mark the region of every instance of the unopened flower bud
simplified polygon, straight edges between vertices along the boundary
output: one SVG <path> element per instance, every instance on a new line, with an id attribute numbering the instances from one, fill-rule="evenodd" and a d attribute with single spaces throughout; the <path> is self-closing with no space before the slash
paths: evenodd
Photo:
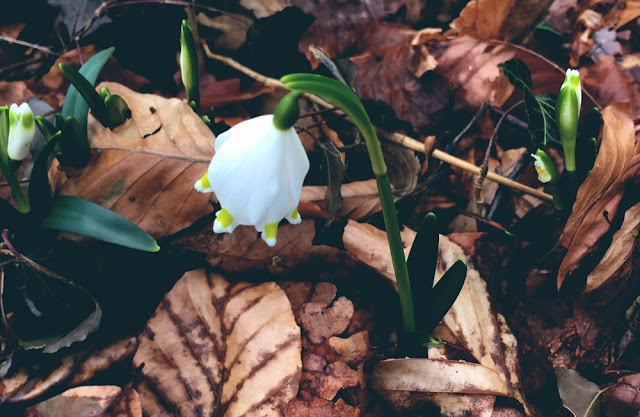
<path id="1" fill-rule="evenodd" d="M 35 125 L 33 113 L 27 103 L 23 103 L 19 106 L 15 103 L 10 106 L 9 115 L 9 131 L 7 151 L 8 155 L 12 160 L 19 161 L 23 160 L 29 154 L 30 146 L 35 134 Z"/>

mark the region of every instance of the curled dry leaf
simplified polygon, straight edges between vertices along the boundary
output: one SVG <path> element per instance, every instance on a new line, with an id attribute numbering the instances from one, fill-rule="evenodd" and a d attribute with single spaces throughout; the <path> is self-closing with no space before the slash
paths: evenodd
<path id="1" fill-rule="evenodd" d="M 484 280 L 472 266 L 472 262 L 458 245 L 441 235 L 435 281 L 439 280 L 447 269 L 458 259 L 466 260 L 468 267 L 467 278 L 460 294 L 436 332 L 438 336 L 450 344 L 468 352 L 477 362 L 450 362 L 446 357 L 438 359 L 400 359 L 380 363 L 382 371 L 375 369 L 374 382 L 383 396 L 400 408 L 416 406 L 426 399 L 450 408 L 450 401 L 469 409 L 491 409 L 493 402 L 484 397 L 438 397 L 436 393 L 459 394 L 486 394 L 513 397 L 521 403 L 527 415 L 533 414 L 522 392 L 517 355 L 517 341 L 509 329 L 504 318 L 492 308 Z M 348 254 L 378 271 L 395 285 L 395 281 L 386 234 L 370 225 L 365 225 L 350 221 L 345 229 L 343 240 Z M 415 373 L 410 382 L 399 379 L 394 375 L 404 374 L 405 368 L 426 367 L 432 373 Z M 451 364 L 455 364 L 456 370 L 463 369 L 455 380 L 450 378 Z M 410 248 L 414 237 L 405 229 L 404 242 Z M 383 376 L 388 372 L 392 372 L 392 377 Z M 482 381 L 479 386 L 475 381 Z"/>
<path id="2" fill-rule="evenodd" d="M 182 250 L 189 250 L 209 254 L 207 261 L 212 265 L 223 270 L 233 272 L 241 272 L 249 270 L 268 270 L 273 274 L 285 274 L 297 265 L 319 263 L 336 265 L 345 257 L 340 250 L 328 246 L 311 244 L 316 234 L 314 221 L 305 218 L 301 224 L 295 225 L 287 224 L 279 226 L 276 246 L 272 248 L 265 244 L 257 235 L 254 227 L 240 226 L 231 234 L 226 233 L 222 234 L 212 233 L 212 223 L 208 223 L 196 231 L 171 243 Z"/>
<path id="3" fill-rule="evenodd" d="M 177 99 L 166 99 L 152 94 L 139 94 L 117 83 L 101 83 L 98 88 L 107 87 L 112 94 L 120 95 L 128 104 L 132 113 L 132 118 L 112 131 L 101 126 L 94 118 L 90 118 L 88 127 L 92 154 L 91 160 L 80 176 L 69 178 L 58 167 L 57 163 L 52 164 L 50 176 L 55 194 L 77 196 L 101 205 L 127 218 L 157 238 L 175 233 L 190 225 L 197 219 L 211 212 L 210 194 L 196 192 L 193 185 L 206 171 L 214 150 L 214 135 L 187 104 Z"/>
<path id="4" fill-rule="evenodd" d="M 609 287 L 613 287 L 614 295 L 624 288 L 624 280 L 626 280 L 631 272 L 631 258 L 638 234 L 640 230 L 640 203 L 627 210 L 625 214 L 623 222 L 619 230 L 613 236 L 611 244 L 595 269 L 588 275 L 585 292 L 591 292 L 598 289 L 605 284 Z"/>
<path id="5" fill-rule="evenodd" d="M 640 169 L 640 158 L 636 156 L 634 130 L 628 103 L 619 103 L 607 107 L 602 111 L 603 121 L 603 134 L 599 152 L 592 171 L 579 189 L 572 213 L 559 240 L 559 244 L 568 249 L 558 272 L 557 285 L 559 289 L 566 277 L 584 265 L 587 256 L 598 250 L 598 244 L 609 231 L 625 193 L 632 190 L 632 184 L 638 181 L 638 173 Z"/>
<path id="6" fill-rule="evenodd" d="M 316 345 L 333 336 L 338 335 L 346 330 L 354 313 L 354 307 L 352 302 L 345 297 L 340 297 L 335 302 L 332 307 L 329 308 L 321 302 L 313 302 L 305 303 L 302 307 L 300 315 L 300 319 L 303 327 L 307 333 L 306 335 L 311 343 Z"/>
<path id="7" fill-rule="evenodd" d="M 459 36 L 467 36 L 478 39 L 488 39 L 503 40 L 509 42 L 519 39 L 533 31 L 535 24 L 542 13 L 546 12 L 551 0 L 527 0 L 523 1 L 509 0 L 481 0 L 467 3 L 460 16 L 451 23 L 451 27 L 457 30 Z"/>
<path id="8" fill-rule="evenodd" d="M 68 390 L 63 393 L 31 407 L 27 411 L 26 417 L 56 417 L 79 416 L 124 417 L 142 417 L 142 410 L 139 397 L 136 391 L 129 387 L 122 389 L 117 386 L 83 386 Z"/>
<path id="9" fill-rule="evenodd" d="M 13 370 L 4 378 L 0 379 L 0 404 L 7 403 L 15 403 L 33 400 L 48 392 L 51 388 L 62 388 L 79 384 L 90 379 L 98 373 L 107 369 L 114 364 L 125 360 L 133 355 L 137 346 L 137 338 L 128 338 L 99 349 L 92 348 L 69 354 L 51 362 L 44 361 L 29 368 L 24 368 L 17 370 Z"/>
<path id="10" fill-rule="evenodd" d="M 231 284 L 220 275 L 202 270 L 188 271 L 161 302 L 140 337 L 140 345 L 134 359 L 134 366 L 144 365 L 141 372 L 139 391 L 144 412 L 149 415 L 160 416 L 178 415 L 183 416 L 281 416 L 280 408 L 296 396 L 301 375 L 301 342 L 300 333 L 285 293 L 273 281 L 257 285 L 242 282 Z"/>

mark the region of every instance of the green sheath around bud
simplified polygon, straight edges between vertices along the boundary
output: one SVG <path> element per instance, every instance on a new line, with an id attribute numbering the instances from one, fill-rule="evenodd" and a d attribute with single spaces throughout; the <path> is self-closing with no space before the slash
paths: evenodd
<path id="1" fill-rule="evenodd" d="M 193 34 L 187 22 L 183 19 L 181 27 L 181 42 L 180 60 L 181 76 L 186 92 L 188 101 L 196 113 L 200 113 L 199 73 L 199 62 L 197 50 Z"/>
<path id="2" fill-rule="evenodd" d="M 581 101 L 582 96 L 579 75 L 577 70 L 568 69 L 565 80 L 562 86 L 556 102 L 556 120 L 561 141 L 563 146 L 565 159 L 565 167 L 568 172 L 575 172 L 576 168 L 575 152 L 578 122 L 580 113 Z"/>

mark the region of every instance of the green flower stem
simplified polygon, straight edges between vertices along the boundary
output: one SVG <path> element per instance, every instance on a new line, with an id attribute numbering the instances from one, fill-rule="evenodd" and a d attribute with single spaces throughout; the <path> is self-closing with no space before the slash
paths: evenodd
<path id="1" fill-rule="evenodd" d="M 401 306 L 403 321 L 403 330 L 405 334 L 415 332 L 415 319 L 410 281 L 396 212 L 395 204 L 380 143 L 375 130 L 360 100 L 350 88 L 337 81 L 323 76 L 308 74 L 292 74 L 280 78 L 287 88 L 313 94 L 340 108 L 347 114 L 362 133 L 368 149 L 373 171 L 375 175 L 393 263 Z"/>

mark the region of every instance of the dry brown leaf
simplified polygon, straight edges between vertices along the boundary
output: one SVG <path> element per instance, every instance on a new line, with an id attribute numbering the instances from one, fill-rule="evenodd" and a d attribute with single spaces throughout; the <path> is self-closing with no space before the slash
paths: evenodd
<path id="1" fill-rule="evenodd" d="M 420 79 L 422 75 L 436 67 L 437 61 L 425 44 L 429 40 L 442 38 L 440 30 L 428 29 L 417 31 L 408 27 L 381 23 L 368 38 L 369 46 L 362 54 L 350 58 L 358 67 L 358 83 L 362 98 L 381 100 L 390 103 L 399 118 L 410 122 L 416 130 L 420 130 L 432 123 L 432 115 L 444 109 L 448 103 L 448 98 L 427 93 Z M 441 88 L 447 88 L 442 83 Z"/>
<path id="2" fill-rule="evenodd" d="M 457 30 L 459 36 L 469 36 L 477 39 L 490 40 L 488 39 L 503 40 L 509 42 L 520 39 L 532 31 L 541 14 L 547 10 L 551 0 L 533 0 L 519 1 L 511 0 L 507 1 L 499 0 L 480 0 L 467 3 L 460 16 L 451 23 L 451 27 Z"/>
<path id="3" fill-rule="evenodd" d="M 353 303 L 345 297 L 339 297 L 330 309 L 324 303 L 316 302 L 311 302 L 303 304 L 300 314 L 300 320 L 306 332 L 306 336 L 312 344 L 316 345 L 333 336 L 343 333 L 347 328 L 354 313 Z"/>
<path id="4" fill-rule="evenodd" d="M 50 175 L 53 188 L 56 194 L 77 196 L 101 205 L 127 218 L 157 238 L 176 233 L 212 211 L 209 201 L 210 194 L 197 192 L 192 185 L 206 172 L 214 150 L 214 135 L 187 104 L 177 99 L 167 99 L 154 95 L 137 93 L 121 85 L 113 83 L 102 83 L 97 88 L 108 87 L 112 94 L 120 95 L 126 100 L 132 112 L 132 119 L 112 131 L 103 127 L 93 118 L 89 119 L 89 135 L 93 155 L 89 164 L 78 177 L 68 179 L 63 171 L 58 170 L 57 163 L 52 164 Z"/>
<path id="5" fill-rule="evenodd" d="M 392 265 L 391 256 L 386 233 L 371 225 L 358 223 L 352 220 L 349 220 L 343 234 L 343 241 L 345 249 L 348 255 L 372 268 L 389 280 L 392 285 L 397 288 L 394 271 Z M 405 255 L 408 256 L 412 242 L 415 237 L 415 232 L 408 228 L 405 228 L 402 233 L 402 239 L 405 246 Z"/>
<path id="6" fill-rule="evenodd" d="M 370 353 L 371 347 L 369 340 L 369 335 L 368 331 L 360 331 L 347 338 L 332 337 L 328 340 L 329 344 L 336 354 L 339 360 L 353 366 L 357 365 L 362 362 L 365 358 Z"/>
<path id="7" fill-rule="evenodd" d="M 307 372 L 303 373 L 303 381 L 301 385 L 301 389 L 326 400 L 333 400 L 340 389 L 356 386 L 358 384 L 357 373 L 343 362 L 337 361 L 326 366 L 324 370 L 320 372 Z"/>
<path id="8" fill-rule="evenodd" d="M 15 403 L 33 400 L 48 392 L 52 388 L 62 388 L 79 384 L 90 379 L 98 373 L 107 369 L 114 364 L 131 357 L 135 351 L 137 344 L 137 338 L 130 338 L 121 340 L 100 349 L 92 348 L 64 356 L 53 363 L 43 362 L 26 369 L 24 368 L 16 370 L 12 368 L 5 378 L 0 379 L 0 404 L 7 403 Z"/>
<path id="9" fill-rule="evenodd" d="M 376 182 L 373 178 L 372 180 L 352 182 L 341 186 L 341 192 L 343 199 L 343 203 L 337 214 L 338 218 L 357 220 L 380 211 L 380 201 Z M 304 186 L 300 198 L 300 202 L 310 202 L 319 205 L 326 214 L 325 201 L 327 186 Z"/>
<path id="10" fill-rule="evenodd" d="M 591 173 L 579 189 L 572 213 L 559 240 L 559 244 L 568 249 L 558 272 L 557 285 L 560 289 L 567 275 L 577 270 L 585 260 L 585 257 L 598 249 L 598 243 L 609 231 L 628 182 L 632 181 L 640 163 L 634 163 L 635 147 L 634 130 L 628 103 L 621 103 L 609 106 L 602 111 L 603 121 L 603 134 L 599 152 Z"/>
<path id="11" fill-rule="evenodd" d="M 628 23 L 639 18 L 640 16 L 640 1 L 636 0 L 628 0 L 625 4 L 625 8 L 620 14 L 616 25 L 613 30 L 617 30 Z"/>
<path id="12" fill-rule="evenodd" d="M 301 375 L 301 343 L 300 332 L 285 294 L 273 281 L 257 285 L 246 283 L 231 284 L 220 275 L 202 270 L 187 272 L 164 298 L 140 337 L 140 345 L 134 359 L 134 366 L 144 365 L 141 371 L 141 383 L 138 388 L 145 413 L 154 416 L 178 415 L 183 416 L 281 416 L 279 409 L 296 396 Z"/>
<path id="13" fill-rule="evenodd" d="M 82 416 L 121 417 L 142 417 L 142 410 L 139 397 L 136 391 L 129 387 L 124 390 L 116 386 L 83 386 L 68 390 L 61 394 L 40 403 L 27 410 L 27 417 L 59 417 Z"/>
<path id="14" fill-rule="evenodd" d="M 640 202 L 626 211 L 623 222 L 619 230 L 613 235 L 612 242 L 608 249 L 594 270 L 588 275 L 585 292 L 591 292 L 606 284 L 607 286 L 614 285 L 618 291 L 614 290 L 614 295 L 624 288 L 624 281 L 629 275 L 631 271 L 630 258 L 636 243 L 636 239 L 640 230 Z M 610 285 L 610 280 L 616 281 Z"/>
<path id="15" fill-rule="evenodd" d="M 172 245 L 183 250 L 189 250 L 209 254 L 207 261 L 212 265 L 225 271 L 236 272 L 251 270 L 267 270 L 276 275 L 288 273 L 293 267 L 302 264 L 328 264 L 335 265 L 341 263 L 345 256 L 342 251 L 328 246 L 312 244 L 315 234 L 315 225 L 312 220 L 304 219 L 301 224 L 295 225 L 287 224 L 281 225 L 278 229 L 277 243 L 275 247 L 269 247 L 257 235 L 255 228 L 247 226 L 240 226 L 231 234 L 217 234 L 212 231 L 212 223 L 207 223 L 197 231 L 174 241 Z"/>
<path id="16" fill-rule="evenodd" d="M 258 19 L 268 17 L 282 10 L 291 5 L 291 1 L 287 0 L 240 0 L 240 5 L 245 8 L 253 12 L 253 13 Z"/>
<path id="17" fill-rule="evenodd" d="M 580 77 L 583 82 L 583 87 L 592 94 L 599 103 L 604 107 L 619 102 L 626 102 L 630 103 L 633 120 L 636 121 L 640 119 L 640 93 L 638 90 L 638 86 L 634 79 L 623 72 L 619 67 L 613 56 L 606 56 L 592 66 L 581 68 Z"/>
<path id="18" fill-rule="evenodd" d="M 633 123 L 630 116 L 628 105 L 621 104 L 607 107 L 602 111 L 603 123 L 603 131 L 598 155 L 590 174 L 580 187 L 571 214 L 566 224 L 559 242 L 563 246 L 568 247 L 573 239 L 580 225 L 587 213 L 599 198 L 604 194 L 611 184 L 621 173 L 624 167 L 633 156 L 635 143 L 633 128 Z"/>

